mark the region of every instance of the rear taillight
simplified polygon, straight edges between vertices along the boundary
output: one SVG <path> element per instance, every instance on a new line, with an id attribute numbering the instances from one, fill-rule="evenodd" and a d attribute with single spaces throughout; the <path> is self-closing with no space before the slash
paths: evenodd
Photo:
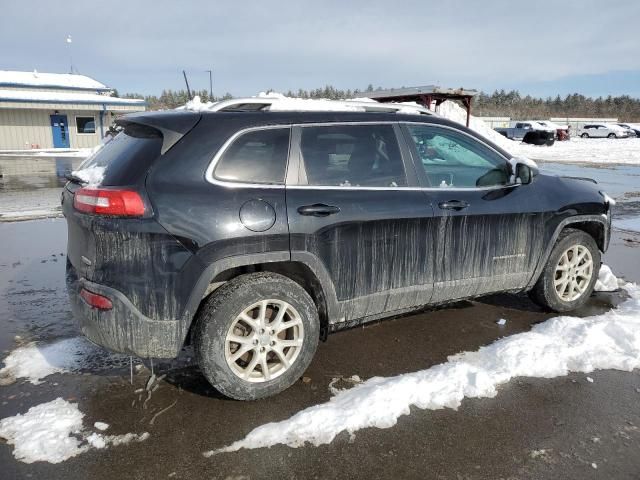
<path id="1" fill-rule="evenodd" d="M 92 188 L 81 188 L 75 192 L 74 199 L 74 206 L 78 211 L 100 215 L 135 217 L 143 216 L 145 212 L 145 204 L 140 194 L 135 191 L 129 190 Z"/>
<path id="2" fill-rule="evenodd" d="M 111 310 L 113 306 L 111 300 L 104 296 L 94 293 L 82 288 L 80 292 L 80 295 L 87 304 L 92 307 L 101 310 Z"/>

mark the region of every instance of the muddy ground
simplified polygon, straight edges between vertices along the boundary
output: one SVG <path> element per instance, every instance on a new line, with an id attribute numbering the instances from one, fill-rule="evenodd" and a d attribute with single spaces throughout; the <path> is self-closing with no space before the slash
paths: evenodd
<path id="1" fill-rule="evenodd" d="M 425 411 L 414 409 L 393 428 L 360 430 L 353 438 L 343 434 L 328 446 L 291 448 L 283 446 L 204 457 L 202 453 L 238 440 L 255 427 L 271 421 L 282 420 L 303 409 L 330 399 L 328 384 L 335 377 L 389 376 L 428 368 L 463 350 L 474 350 L 504 336 L 529 330 L 532 325 L 550 318 L 523 296 L 498 295 L 471 302 L 462 302 L 449 307 L 337 333 L 321 346 L 305 378 L 277 397 L 250 403 L 225 400 L 209 387 L 185 352 L 180 362 L 155 366 L 156 373 L 168 373 L 145 407 L 135 390 L 143 387 L 151 372 L 145 367 L 136 372 L 131 385 L 128 368 L 49 376 L 41 386 L 20 382 L 0 388 L 0 418 L 25 412 L 29 407 L 61 397 L 78 403 L 88 425 L 98 420 L 111 424 L 110 433 L 149 432 L 152 436 L 145 442 L 91 451 L 59 464 L 23 464 L 14 459 L 11 446 L 0 443 L 0 479 L 40 478 L 44 479 L 279 478 L 470 478 L 593 478 L 640 479 L 640 372 L 597 371 L 591 374 L 592 383 L 582 374 L 553 379 L 520 378 L 501 387 L 495 399 L 465 400 L 458 410 Z M 0 357 L 20 343 L 35 340 L 46 342 L 77 335 L 67 303 L 64 281 L 66 230 L 62 218 L 0 224 Z M 629 280 L 640 281 L 640 235 L 617 230 L 604 261 Z M 596 294 L 577 315 L 588 315 L 609 309 L 621 300 L 621 294 Z M 628 171 L 618 176 L 606 170 L 607 181 L 628 193 Z M 623 215 L 637 214 L 632 194 L 619 210 Z M 171 408 L 150 423 L 155 414 L 173 404 Z M 509 320 L 503 328 L 495 323 L 500 317 Z"/>

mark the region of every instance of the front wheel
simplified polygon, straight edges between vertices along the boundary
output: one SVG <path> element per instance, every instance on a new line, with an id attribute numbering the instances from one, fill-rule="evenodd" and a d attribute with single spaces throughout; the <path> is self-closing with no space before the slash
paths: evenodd
<path id="1" fill-rule="evenodd" d="M 319 342 L 319 323 L 316 305 L 306 291 L 295 281 L 278 274 L 263 272 L 239 276 L 218 289 L 206 300 L 200 311 L 194 333 L 195 354 L 202 372 L 210 383 L 225 396 L 239 400 L 252 400 L 267 397 L 282 392 L 299 379 L 311 362 Z"/>
<path id="2" fill-rule="evenodd" d="M 565 312 L 577 309 L 585 304 L 592 292 L 598 276 L 601 262 L 600 252 L 593 238 L 584 231 L 572 229 L 565 229 L 560 235 L 535 286 L 530 293 L 532 300 L 542 306 L 557 312 Z"/>
<path id="3" fill-rule="evenodd" d="M 589 138 L 589 134 L 585 132 L 586 133 L 582 133 L 581 135 L 581 138 Z"/>
<path id="4" fill-rule="evenodd" d="M 616 134 L 615 133 L 612 133 L 608 134 L 607 138 L 617 138 Z"/>

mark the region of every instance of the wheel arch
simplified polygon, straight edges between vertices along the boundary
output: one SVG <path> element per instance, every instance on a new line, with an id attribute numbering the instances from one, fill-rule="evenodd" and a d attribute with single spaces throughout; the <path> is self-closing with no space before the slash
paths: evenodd
<path id="1" fill-rule="evenodd" d="M 593 237 L 600 251 L 604 253 L 608 247 L 610 232 L 610 224 L 608 218 L 602 215 L 577 215 L 565 219 L 558 224 L 545 249 L 539 260 L 534 273 L 526 289 L 529 290 L 534 286 L 541 274 L 560 235 L 565 229 L 570 228 L 581 230 Z"/>
<path id="2" fill-rule="evenodd" d="M 220 287 L 230 280 L 244 274 L 259 272 L 270 272 L 280 274 L 300 284 L 311 297 L 318 309 L 321 339 L 325 340 L 328 333 L 329 320 L 337 313 L 337 299 L 333 285 L 330 281 L 326 271 L 318 271 L 318 262 L 307 262 L 300 259 L 292 260 L 289 252 L 273 252 L 265 254 L 257 254 L 237 256 L 222 259 L 211 264 L 202 273 L 191 294 L 182 319 L 185 335 L 182 343 L 188 343 L 191 335 L 191 331 L 203 300 Z"/>

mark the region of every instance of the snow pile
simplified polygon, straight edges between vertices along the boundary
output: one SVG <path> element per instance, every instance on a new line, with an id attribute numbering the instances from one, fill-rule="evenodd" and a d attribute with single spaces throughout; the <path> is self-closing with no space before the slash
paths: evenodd
<path id="1" fill-rule="evenodd" d="M 510 152 L 516 144 L 516 143 L 506 138 L 494 130 L 486 123 L 482 120 L 472 116 L 470 118 L 469 127 L 476 132 L 485 137 L 500 147 Z M 439 107 L 437 113 L 441 116 L 466 126 L 467 111 L 455 102 L 451 101 L 444 101 Z"/>
<path id="2" fill-rule="evenodd" d="M 111 445 L 117 446 L 134 441 L 143 441 L 150 437 L 148 433 L 138 434 L 129 433 L 122 435 L 104 435 L 94 432 L 84 431 L 83 426 L 83 419 L 84 415 L 78 408 L 77 404 L 71 403 L 61 398 L 32 407 L 24 414 L 20 414 L 0 420 L 0 437 L 6 439 L 9 444 L 14 445 L 13 453 L 15 458 L 25 463 L 32 463 L 38 461 L 44 461 L 52 463 L 59 463 L 89 450 L 91 447 L 101 449 Z"/>
<path id="3" fill-rule="evenodd" d="M 15 458 L 26 463 L 31 463 L 37 461 L 46 461 L 52 463 L 58 463 L 85 451 L 86 447 L 81 446 L 81 440 L 71 434 L 79 434 L 82 428 L 83 415 L 76 406 L 60 398 L 52 401 L 32 407 L 23 415 L 18 415 L 0 420 L 0 437 L 7 439 L 8 443 L 14 445 L 13 453 Z"/>
<path id="4" fill-rule="evenodd" d="M 178 107 L 177 110 L 186 110 L 198 112 L 203 111 L 209 110 L 218 102 L 202 102 L 200 96 L 194 96 L 194 98 L 190 100 L 182 107 Z"/>
<path id="5" fill-rule="evenodd" d="M 341 431 L 352 433 L 367 427 L 388 428 L 394 426 L 401 415 L 409 415 L 411 406 L 426 409 L 458 408 L 464 398 L 483 398 L 497 395 L 499 386 L 516 377 L 532 377 L 551 378 L 566 375 L 570 372 L 590 372 L 596 369 L 615 369 L 629 371 L 640 367 L 640 288 L 634 284 L 625 284 L 625 288 L 630 297 L 617 308 L 600 315 L 584 318 L 560 316 L 534 326 L 531 331 L 504 338 L 474 352 L 466 352 L 450 357 L 447 362 L 421 371 L 388 378 L 375 377 L 348 390 L 340 391 L 326 403 L 308 408 L 284 421 L 266 424 L 251 431 L 245 438 L 219 450 L 206 452 L 205 456 L 226 452 L 283 444 L 296 447 L 309 443 L 317 445 L 330 443 Z"/>
<path id="6" fill-rule="evenodd" d="M 123 355 L 112 354 L 92 344 L 81 336 L 62 340 L 48 345 L 40 345 L 33 342 L 12 351 L 4 360 L 5 365 L 0 371 L 0 378 L 5 384 L 23 378 L 34 384 L 39 384 L 43 378 L 53 374 L 77 371 L 92 368 L 101 370 L 128 365 L 129 358 Z"/>
<path id="7" fill-rule="evenodd" d="M 599 277 L 594 287 L 594 291 L 608 292 L 617 290 L 619 288 L 618 281 L 617 277 L 614 275 L 609 266 L 603 264 L 600 268 Z"/>
<path id="8" fill-rule="evenodd" d="M 73 171 L 72 175 L 78 178 L 90 186 L 98 186 L 103 180 L 106 167 L 98 165 L 86 168 Z"/>

